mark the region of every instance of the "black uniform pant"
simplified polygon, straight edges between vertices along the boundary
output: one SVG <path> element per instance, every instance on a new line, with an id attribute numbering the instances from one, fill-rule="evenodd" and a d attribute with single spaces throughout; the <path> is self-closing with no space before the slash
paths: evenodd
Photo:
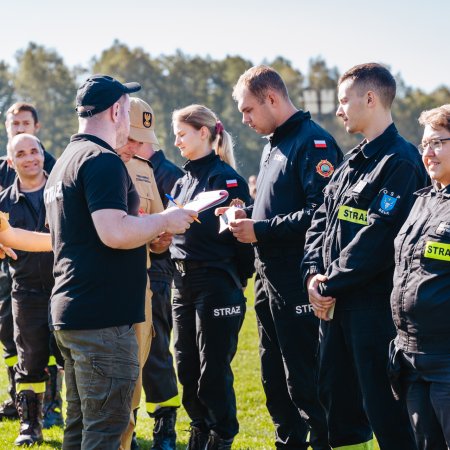
<path id="1" fill-rule="evenodd" d="M 177 382 L 172 355 L 170 351 L 170 341 L 173 323 L 172 318 L 171 293 L 171 280 L 161 280 L 150 277 L 150 284 L 153 295 L 152 298 L 152 312 L 153 326 L 155 334 L 153 338 L 149 356 L 143 368 L 143 387 L 146 395 L 147 411 L 153 414 L 157 408 L 167 406 L 176 407 L 180 406 L 180 402 L 178 394 Z"/>
<path id="2" fill-rule="evenodd" d="M 14 339 L 13 318 L 12 314 L 11 297 L 12 283 L 7 261 L 0 261 L 0 341 L 4 348 L 4 358 L 8 366 L 10 366 L 8 359 L 15 362 L 17 353 L 16 346 Z"/>
<path id="3" fill-rule="evenodd" d="M 58 364 L 62 366 L 63 361 L 58 348 L 54 343 L 54 338 L 49 328 L 49 322 L 48 317 L 50 293 L 40 292 L 18 291 L 12 291 L 12 305 L 14 324 L 14 338 L 16 342 L 18 355 L 18 361 L 15 367 L 15 382 L 28 385 L 41 383 L 47 380 L 48 376 L 45 370 L 49 361 L 49 355 L 54 354 Z M 41 391 L 45 392 L 45 385 Z"/>
<path id="4" fill-rule="evenodd" d="M 302 291 L 299 266 L 301 261 L 299 256 L 285 256 L 263 261 L 257 258 L 255 262 L 256 269 L 255 290 L 255 305 L 260 341 L 260 350 L 262 381 L 267 400 L 267 406 L 276 429 L 276 448 L 293 449 L 307 449 L 306 436 L 310 428 L 310 445 L 315 449 L 329 449 L 325 412 L 318 398 L 317 375 L 318 330 L 319 321 L 314 315 L 307 299 Z"/>
<path id="5" fill-rule="evenodd" d="M 402 385 L 406 394 L 407 407 L 419 450 L 445 450 L 450 447 L 450 354 L 416 354 L 401 351 L 400 355 Z"/>
<path id="6" fill-rule="evenodd" d="M 396 401 L 393 396 L 387 374 L 389 342 L 396 336 L 390 309 L 381 309 L 342 311 L 336 310 L 332 321 L 321 323 L 319 386 L 320 398 L 327 411 L 330 441 L 333 448 L 361 444 L 372 440 L 374 431 L 381 450 L 412 450 L 416 448 L 404 401 Z"/>
<path id="7" fill-rule="evenodd" d="M 191 420 L 191 424 L 205 430 L 213 430 L 224 439 L 232 438 L 240 431 L 236 415 L 236 401 L 233 386 L 234 379 L 231 367 L 231 362 L 237 350 L 238 336 L 245 314 L 245 299 L 241 289 L 237 287 L 230 275 L 223 270 L 212 268 L 199 268 L 187 272 L 182 276 L 176 271 L 175 276 L 175 287 L 173 299 L 173 309 L 175 352 L 179 380 L 183 387 L 182 402 Z"/>

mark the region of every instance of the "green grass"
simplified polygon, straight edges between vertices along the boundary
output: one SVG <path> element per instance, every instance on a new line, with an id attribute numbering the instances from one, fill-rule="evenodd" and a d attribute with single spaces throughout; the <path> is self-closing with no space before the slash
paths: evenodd
<path id="1" fill-rule="evenodd" d="M 269 415 L 265 406 L 265 399 L 260 380 L 260 367 L 258 353 L 258 339 L 253 301 L 253 286 L 251 282 L 246 293 L 248 300 L 247 314 L 240 335 L 238 351 L 233 363 L 238 411 L 238 417 L 240 424 L 240 432 L 233 445 L 233 450 L 268 449 L 274 449 L 274 429 Z M 153 421 L 146 415 L 144 403 L 142 402 L 138 418 L 137 435 L 142 450 L 149 450 L 151 446 L 151 441 Z M 5 421 L 0 423 L 0 449 L 4 450 L 16 448 L 13 443 L 18 434 L 18 421 Z M 189 420 L 183 408 L 179 408 L 177 424 L 177 450 L 185 449 L 188 437 Z M 42 450 L 53 449 L 60 449 L 62 442 L 62 429 L 55 427 L 49 430 L 44 430 L 45 443 L 38 448 Z M 5 370 L 0 369 L 0 400 L 6 399 L 7 379 Z M 374 450 L 379 450 L 377 445 Z"/>

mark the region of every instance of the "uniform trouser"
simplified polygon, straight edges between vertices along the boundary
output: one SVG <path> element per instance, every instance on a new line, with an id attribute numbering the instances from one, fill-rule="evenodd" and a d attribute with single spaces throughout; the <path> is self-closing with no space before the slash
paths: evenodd
<path id="1" fill-rule="evenodd" d="M 138 347 L 134 327 L 129 325 L 91 330 L 58 330 L 54 332 L 59 347 L 64 358 L 65 366 L 66 395 L 67 405 L 66 426 L 64 431 L 63 450 L 111 450 L 119 448 L 121 436 L 129 422 L 132 398 L 139 372 Z"/>
<path id="2" fill-rule="evenodd" d="M 153 293 L 152 304 L 152 312 L 154 335 L 149 356 L 143 370 L 142 378 L 144 391 L 146 396 L 147 412 L 153 413 L 160 407 L 180 407 L 180 399 L 178 393 L 177 382 L 172 355 L 170 351 L 170 341 L 172 329 L 171 282 L 151 278 L 151 288 Z"/>
<path id="3" fill-rule="evenodd" d="M 179 380 L 183 387 L 182 402 L 191 420 L 191 425 L 199 427 L 205 431 L 212 430 L 225 439 L 231 439 L 240 431 L 236 415 L 236 401 L 233 386 L 234 379 L 231 367 L 231 362 L 237 350 L 238 336 L 245 314 L 245 300 L 242 291 L 225 271 L 213 268 L 200 268 L 188 272 L 182 276 L 176 271 L 175 276 L 175 287 L 173 299 L 174 343 Z"/>
<path id="4" fill-rule="evenodd" d="M 450 447 L 450 354 L 415 354 L 401 351 L 401 376 L 405 394 L 409 416 L 414 432 L 419 450 L 445 450 Z"/>
<path id="5" fill-rule="evenodd" d="M 306 437 L 310 427 L 310 445 L 315 449 L 329 449 L 325 412 L 318 399 L 317 376 L 318 322 L 302 290 L 299 269 L 300 261 L 298 256 L 273 258 L 269 261 L 255 260 L 256 271 L 255 286 L 255 306 L 260 342 L 261 373 L 263 387 L 267 398 L 266 403 L 276 429 L 276 448 L 293 449 L 307 449 Z"/>
<path id="6" fill-rule="evenodd" d="M 381 308 L 367 310 L 335 311 L 333 320 L 321 323 L 319 390 L 321 400 L 327 411 L 330 441 L 333 448 L 350 448 L 354 449 L 365 448 L 363 444 L 373 439 L 372 429 L 376 436 L 381 450 L 412 450 L 416 448 L 404 401 L 394 400 L 387 374 L 389 342 L 396 336 L 390 309 Z"/>
<path id="7" fill-rule="evenodd" d="M 16 355 L 17 355 L 16 345 L 14 339 L 14 334 L 11 299 L 12 282 L 7 262 L 3 260 L 0 263 L 0 341 L 4 348 L 4 356 L 6 364 L 11 367 L 16 363 L 17 359 Z"/>
<path id="8" fill-rule="evenodd" d="M 131 411 L 128 425 L 121 437 L 121 443 L 120 450 L 129 450 L 130 448 L 132 437 L 136 424 L 134 410 L 138 408 L 140 403 L 142 387 L 142 370 L 149 355 L 152 339 L 153 330 L 152 329 L 152 292 L 150 289 L 149 281 L 147 285 L 145 297 L 145 322 L 134 324 L 135 333 L 138 346 L 139 370 L 139 376 L 136 381 L 136 385 L 132 396 Z"/>
<path id="9" fill-rule="evenodd" d="M 16 388 L 17 392 L 24 390 L 32 390 L 36 393 L 45 393 L 45 382 L 48 378 L 46 369 L 49 359 L 52 333 L 49 328 L 48 319 L 48 313 L 50 292 L 34 292 L 19 290 L 12 291 L 12 308 L 14 324 L 14 338 L 16 343 L 18 356 L 18 361 L 15 367 L 15 374 Z M 60 358 L 56 358 L 61 362 Z"/>

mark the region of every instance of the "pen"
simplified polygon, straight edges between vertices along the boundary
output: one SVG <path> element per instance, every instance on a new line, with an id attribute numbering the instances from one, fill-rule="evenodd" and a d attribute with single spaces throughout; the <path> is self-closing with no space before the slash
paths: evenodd
<path id="1" fill-rule="evenodd" d="M 179 208 L 183 208 L 183 205 L 182 205 L 174 199 L 171 195 L 167 194 L 165 194 L 166 198 L 174 204 Z M 195 221 L 200 224 L 201 223 L 199 219 L 198 218 L 194 218 Z"/>

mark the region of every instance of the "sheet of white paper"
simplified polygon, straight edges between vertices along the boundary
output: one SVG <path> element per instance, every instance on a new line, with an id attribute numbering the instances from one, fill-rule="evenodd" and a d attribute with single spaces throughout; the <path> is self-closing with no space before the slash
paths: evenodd
<path id="1" fill-rule="evenodd" d="M 232 206 L 222 215 L 221 215 L 219 219 L 220 225 L 219 233 L 221 233 L 227 229 L 230 221 L 234 221 L 235 219 L 235 213 L 238 208 Z"/>

